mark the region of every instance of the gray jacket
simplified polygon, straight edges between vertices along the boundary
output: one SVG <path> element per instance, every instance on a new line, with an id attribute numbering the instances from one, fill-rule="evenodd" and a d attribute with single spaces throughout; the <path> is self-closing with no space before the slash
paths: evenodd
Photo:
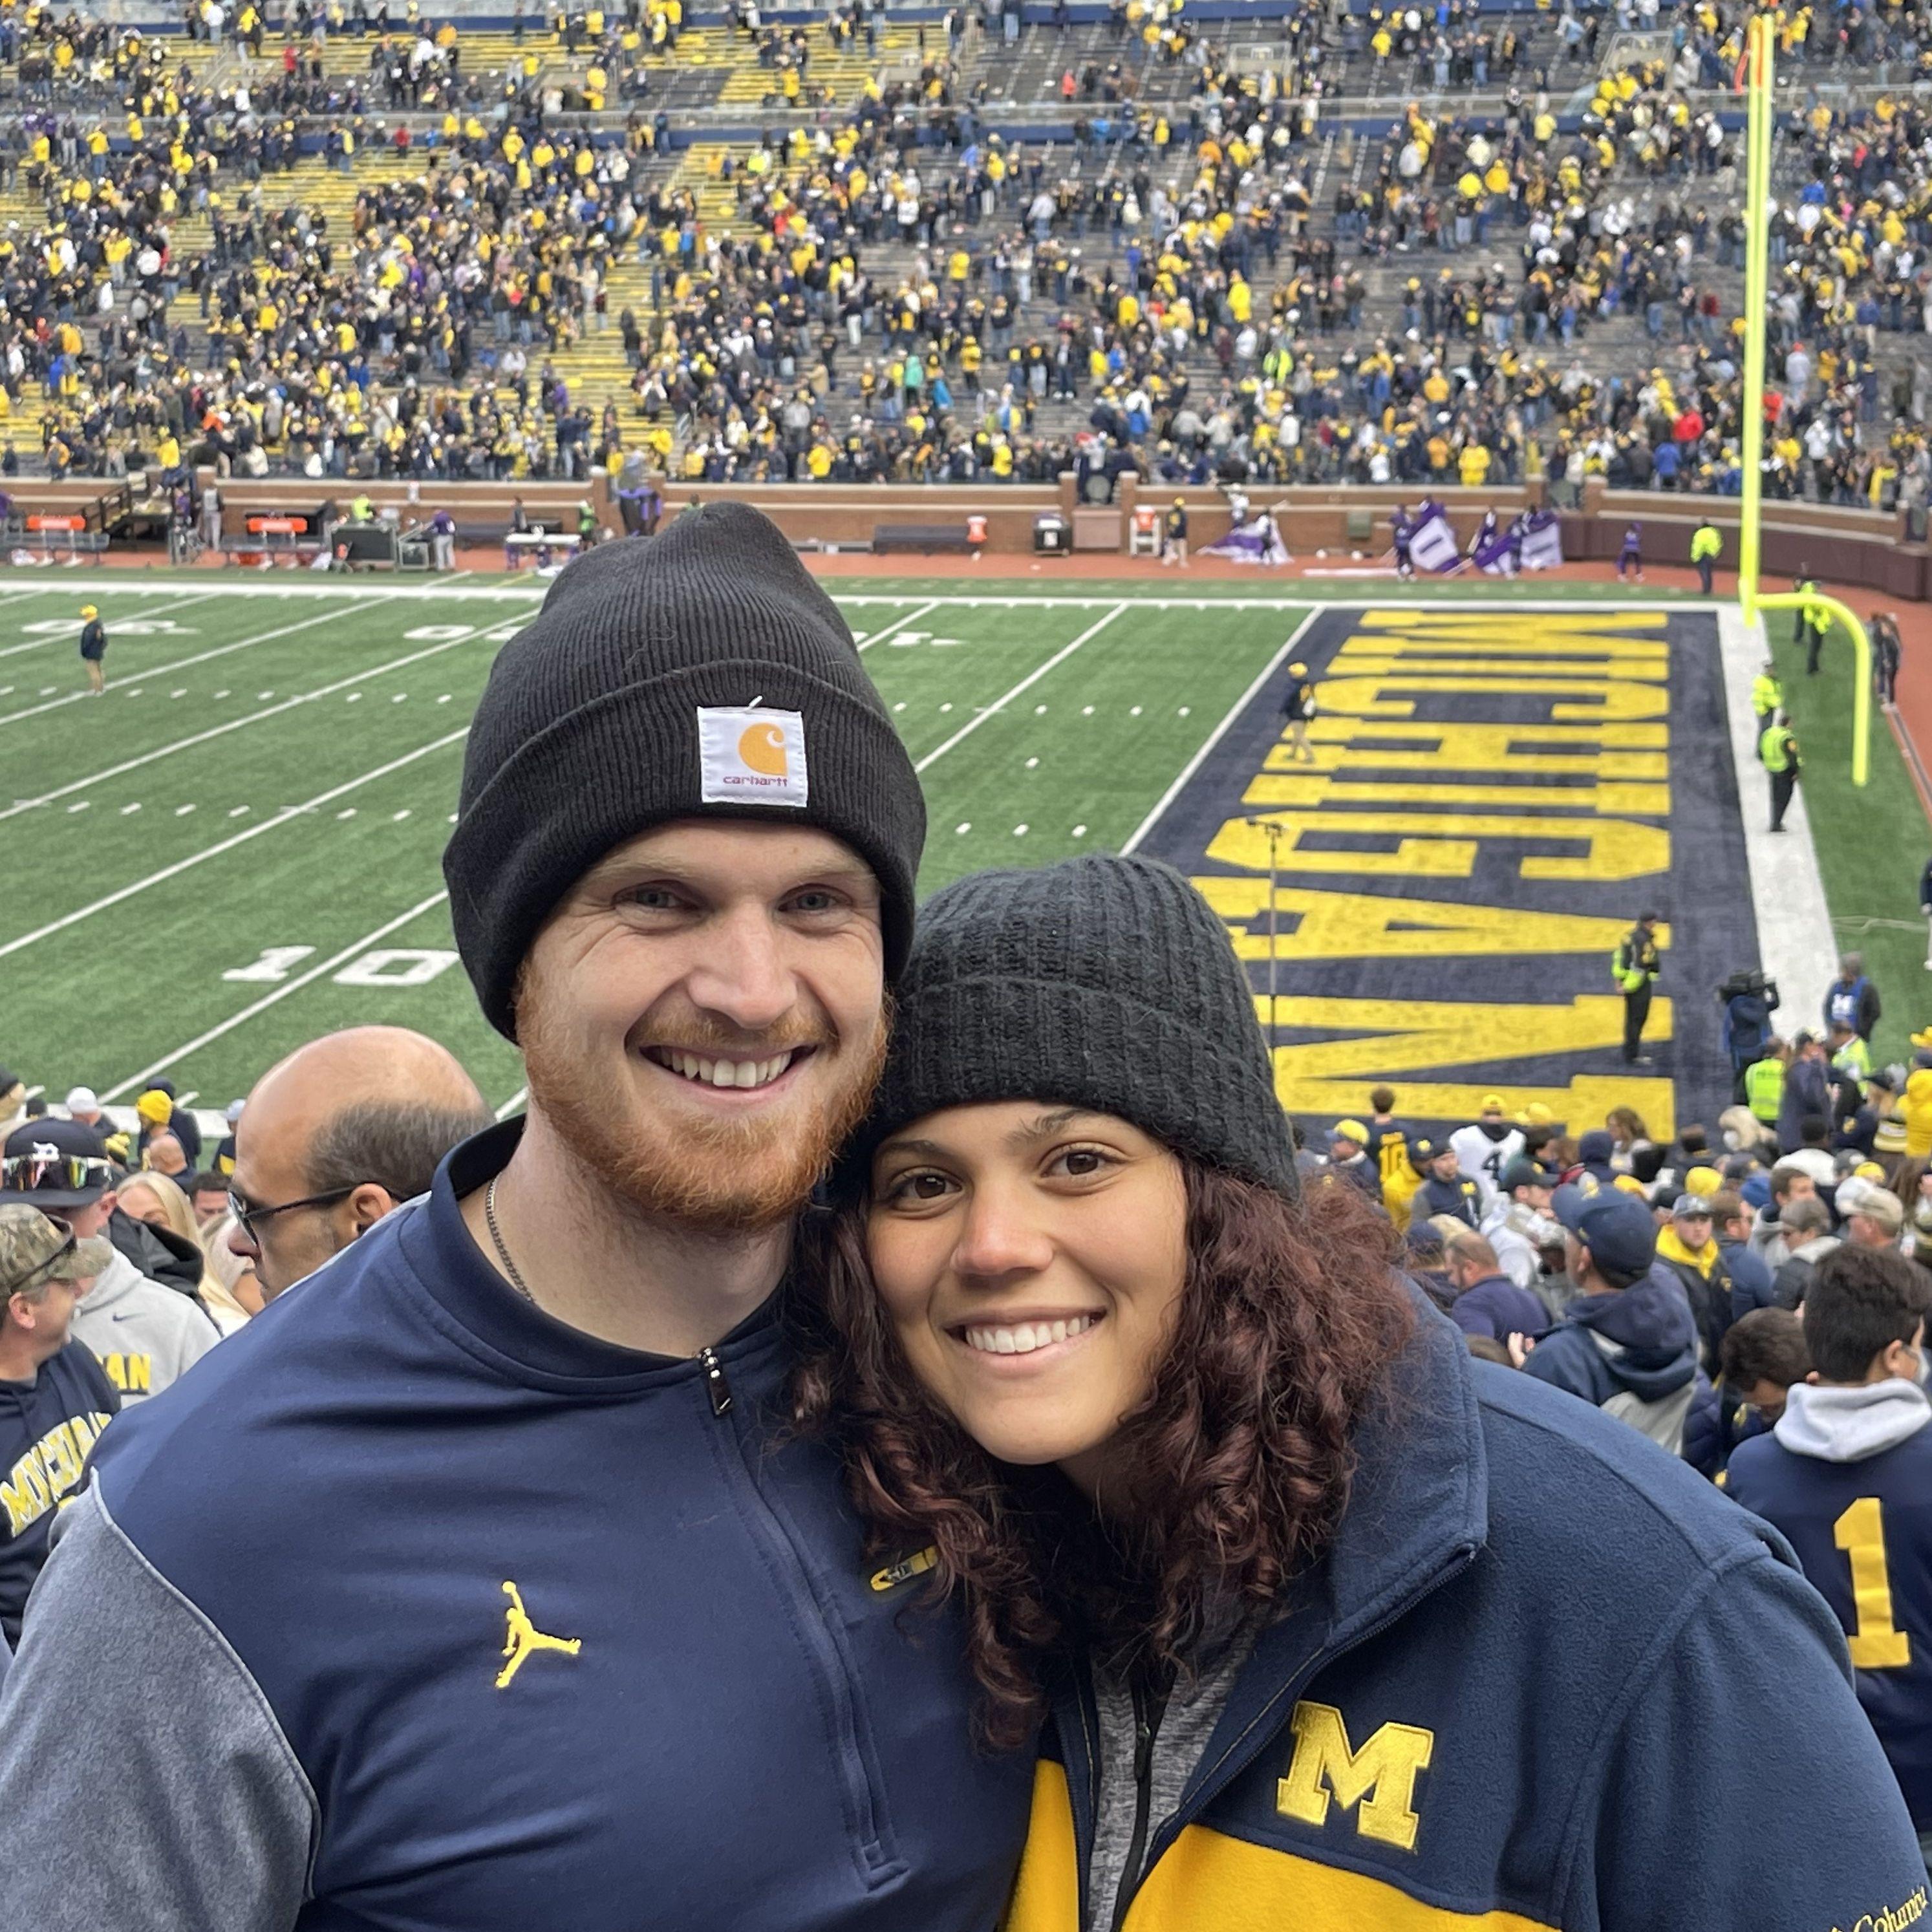
<path id="1" fill-rule="evenodd" d="M 76 1310 L 71 1333 L 96 1355 L 126 1408 L 168 1387 L 220 1340 L 219 1330 L 199 1304 L 144 1276 L 118 1250 Z"/>

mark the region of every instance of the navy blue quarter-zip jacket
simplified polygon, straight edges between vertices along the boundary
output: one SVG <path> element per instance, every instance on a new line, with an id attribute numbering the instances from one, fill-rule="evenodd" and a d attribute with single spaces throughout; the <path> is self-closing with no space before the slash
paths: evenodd
<path id="1" fill-rule="evenodd" d="M 1334 1545 L 1258 1637 L 1172 1819 L 1146 1820 L 1144 1874 L 1113 1924 L 1124 1932 L 1801 1932 L 1916 1924 L 1927 1912 L 1927 1871 L 1895 1783 L 1854 1695 L 1838 1622 L 1802 1575 L 1785 1541 L 1630 1427 L 1514 1371 L 1470 1360 L 1459 1331 L 1424 1309 L 1384 1405 L 1357 1430 L 1358 1473 Z M 1078 1932 L 1094 1829 L 1096 1713 L 1084 1684 L 1060 1690 L 1008 1932 Z"/>
<path id="2" fill-rule="evenodd" d="M 908 1607 L 918 1588 L 867 1558 L 834 1456 L 778 1429 L 790 1356 L 771 1304 L 696 1360 L 658 1358 L 614 1347 L 550 1320 L 504 1284 L 470 1240 L 458 1204 L 508 1158 L 509 1127 L 458 1148 L 424 1201 L 402 1209 L 224 1344 L 196 1375 L 121 1420 L 51 1560 L 0 1708 L 0 1808 L 38 1846 L 0 1882 L 0 1932 L 139 1926 L 142 1932 L 524 1932 L 535 1926 L 585 1932 L 992 1932 L 1006 1898 L 1024 1830 L 1032 1754 L 983 1754 L 970 1741 L 972 1686 L 952 1622 Z M 110 1634 L 122 1645 L 120 1680 L 104 1684 L 98 1662 Z"/>

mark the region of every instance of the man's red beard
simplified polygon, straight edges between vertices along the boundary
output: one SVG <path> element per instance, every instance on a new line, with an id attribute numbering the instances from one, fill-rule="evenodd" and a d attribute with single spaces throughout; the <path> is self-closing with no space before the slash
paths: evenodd
<path id="1" fill-rule="evenodd" d="M 840 1147 L 864 1118 L 884 1068 L 889 1029 L 883 1012 L 867 1040 L 842 1040 L 823 1018 L 760 1036 L 731 1034 L 693 1015 L 676 1028 L 674 1044 L 695 1053 L 709 1050 L 743 1060 L 774 1058 L 790 1048 L 810 1047 L 814 1095 L 808 1103 L 789 1101 L 764 1116 L 678 1118 L 640 1104 L 631 1058 L 641 1049 L 629 1042 L 622 1066 L 586 1054 L 567 1022 L 550 1014 L 533 976 L 526 974 L 517 999 L 517 1026 L 532 1103 L 591 1173 L 643 1214 L 710 1234 L 765 1231 L 797 1215 Z"/>

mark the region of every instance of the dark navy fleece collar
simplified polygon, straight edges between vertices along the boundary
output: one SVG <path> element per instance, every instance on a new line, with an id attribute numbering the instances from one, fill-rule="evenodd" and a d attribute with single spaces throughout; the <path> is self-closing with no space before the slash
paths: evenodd
<path id="1" fill-rule="evenodd" d="M 520 1138 L 524 1120 L 518 1116 L 460 1143 L 440 1166 L 428 1194 L 405 1216 L 398 1237 L 402 1255 L 452 1338 L 519 1380 L 614 1395 L 695 1379 L 705 1372 L 699 1360 L 638 1352 L 588 1334 L 546 1314 L 518 1294 L 478 1247 L 462 1215 L 460 1202 L 506 1168 Z M 777 1312 L 782 1290 L 776 1292 L 715 1346 L 726 1367 L 741 1367 L 760 1394 L 775 1388 L 782 1373 L 783 1341 Z"/>

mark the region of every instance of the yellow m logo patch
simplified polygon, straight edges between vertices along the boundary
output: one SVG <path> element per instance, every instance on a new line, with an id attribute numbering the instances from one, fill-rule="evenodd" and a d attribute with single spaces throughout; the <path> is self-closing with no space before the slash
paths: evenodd
<path id="1" fill-rule="evenodd" d="M 1435 1736 L 1426 1728 L 1386 1722 L 1357 1751 L 1352 1749 L 1341 1712 L 1332 1706 L 1303 1702 L 1295 1706 L 1291 1721 L 1296 1742 L 1286 1775 L 1278 1781 L 1277 1810 L 1286 1816 L 1318 1827 L 1325 1824 L 1331 1796 L 1346 1810 L 1355 1810 L 1358 1834 L 1413 1851 L 1420 1824 L 1413 1801 L 1417 1778 L 1431 1762 Z"/>

